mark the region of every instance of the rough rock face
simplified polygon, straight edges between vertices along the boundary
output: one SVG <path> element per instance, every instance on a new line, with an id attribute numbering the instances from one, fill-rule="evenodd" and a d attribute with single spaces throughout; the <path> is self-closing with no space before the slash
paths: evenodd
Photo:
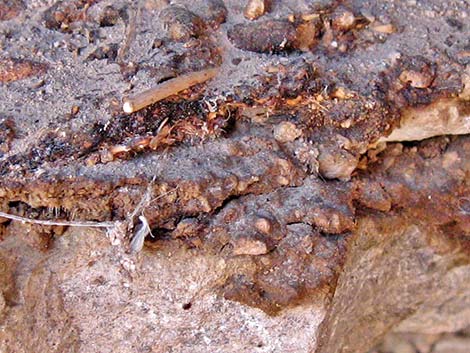
<path id="1" fill-rule="evenodd" d="M 415 219 L 408 219 L 404 217 L 380 219 L 363 219 L 358 227 L 359 237 L 354 240 L 354 245 L 341 275 L 332 301 L 332 305 L 321 330 L 325 335 L 320 339 L 318 352 L 366 352 L 372 342 L 376 343 L 384 333 L 397 326 L 401 329 L 412 332 L 452 332 L 466 327 L 470 324 L 468 279 L 470 275 L 470 267 L 468 261 L 468 253 L 462 251 L 461 244 L 454 244 L 426 224 L 416 224 Z M 441 319 L 434 322 L 432 311 L 438 308 Z"/>
<path id="2" fill-rule="evenodd" d="M 260 2 L 211 0 L 171 1 L 75 0 L 71 1 L 8 1 L 0 6 L 0 211 L 0 350 L 7 352 L 262 352 L 366 352 L 389 331 L 434 334 L 461 330 L 470 325 L 470 141 L 468 7 L 462 1 L 298 1 Z M 217 76 L 128 115 L 122 112 L 121 100 L 162 82 L 208 68 L 218 68 Z"/>
<path id="3" fill-rule="evenodd" d="M 468 351 L 468 346 L 470 342 L 469 332 L 468 328 L 454 333 L 433 334 L 399 333 L 391 333 L 387 335 L 383 342 L 369 352 L 372 353 L 381 353 L 390 352 L 394 353 L 405 352 L 415 353 L 419 352 L 430 353 L 463 353 Z"/>

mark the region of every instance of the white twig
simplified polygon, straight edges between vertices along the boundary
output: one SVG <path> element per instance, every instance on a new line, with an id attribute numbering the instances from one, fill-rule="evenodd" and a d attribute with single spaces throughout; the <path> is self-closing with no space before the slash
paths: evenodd
<path id="1" fill-rule="evenodd" d="M 62 226 L 83 227 L 104 228 L 108 228 L 107 234 L 113 245 L 118 245 L 130 230 L 134 222 L 134 217 L 139 214 L 140 225 L 130 243 L 130 248 L 133 253 L 138 252 L 142 249 L 146 235 L 151 234 L 151 229 L 143 211 L 147 207 L 153 202 L 177 190 L 178 186 L 152 199 L 153 193 L 152 187 L 156 178 L 153 178 L 149 184 L 146 191 L 132 213 L 123 221 L 106 222 L 84 221 L 64 221 L 42 220 L 34 219 L 11 214 L 0 211 L 0 217 L 22 222 L 50 226 Z"/>
<path id="2" fill-rule="evenodd" d="M 211 68 L 200 71 L 192 72 L 169 80 L 155 86 L 145 91 L 129 97 L 126 97 L 123 102 L 123 111 L 129 114 L 144 108 L 163 99 L 180 92 L 190 87 L 204 82 L 216 76 L 218 69 L 216 68 Z"/>
<path id="3" fill-rule="evenodd" d="M 0 217 L 23 222 L 25 223 L 29 223 L 45 225 L 54 226 L 65 226 L 84 227 L 107 228 L 115 226 L 115 222 L 105 222 L 83 221 L 63 221 L 41 220 L 33 219 L 25 217 L 14 215 L 0 211 Z"/>

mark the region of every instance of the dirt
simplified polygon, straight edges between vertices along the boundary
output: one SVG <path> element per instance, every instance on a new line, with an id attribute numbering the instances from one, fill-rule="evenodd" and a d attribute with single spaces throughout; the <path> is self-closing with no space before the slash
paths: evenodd
<path id="1" fill-rule="evenodd" d="M 459 1 L 396 1 L 392 3 L 371 1 L 274 1 L 254 20 L 245 18 L 245 1 L 198 0 L 194 1 L 69 1 L 10 1 L 0 6 L 0 210 L 33 219 L 80 221 L 123 221 L 134 211 L 148 189 L 153 197 L 142 212 L 152 229 L 145 242 L 146 255 L 186 251 L 190 256 L 222 259 L 225 265 L 218 273 L 211 290 L 221 298 L 259 309 L 271 316 L 334 298 L 337 284 L 353 251 L 359 223 L 371 216 L 420 220 L 465 255 L 470 251 L 469 207 L 470 141 L 468 135 L 435 137 L 424 141 L 377 143 L 399 126 L 403 117 L 445 101 L 468 116 L 468 99 L 464 94 L 468 61 L 468 5 Z M 173 77 L 218 66 L 217 77 L 131 114 L 122 113 L 122 99 Z M 60 226 L 22 225 L 5 219 L 1 224 L 0 238 L 8 249 L 20 241 L 39 257 L 52 254 L 70 229 Z M 43 292 L 60 290 L 62 281 L 46 273 L 40 280 Z M 78 350 L 77 330 L 70 325 L 61 343 Z M 123 238 L 128 243 L 139 220 L 136 214 Z M 69 323 L 67 302 L 53 307 Z M 30 288 L 24 304 L 35 306 Z M 37 311 L 38 317 L 51 314 Z M 325 322 L 335 320 L 332 313 Z"/>

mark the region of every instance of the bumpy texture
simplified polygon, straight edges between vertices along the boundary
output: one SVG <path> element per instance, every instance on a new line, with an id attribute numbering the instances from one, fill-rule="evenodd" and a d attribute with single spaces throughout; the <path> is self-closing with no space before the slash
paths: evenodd
<path id="1" fill-rule="evenodd" d="M 70 1 L 8 1 L 0 6 L 0 210 L 33 219 L 128 222 L 104 232 L 75 227 L 30 225 L 0 218 L 1 347 L 6 351 L 25 352 L 41 347 L 42 351 L 99 352 L 167 351 L 276 352 L 364 352 L 391 328 L 425 330 L 418 324 L 424 317 L 436 331 L 457 330 L 469 324 L 465 306 L 470 296 L 468 285 L 470 238 L 470 139 L 470 134 L 468 23 L 468 6 L 462 1 L 269 1 L 257 19 L 245 18 L 247 1 L 165 1 L 76 0 Z M 129 115 L 122 113 L 121 99 L 176 76 L 217 66 L 218 76 Z M 130 254 L 128 244 L 143 214 L 151 227 L 142 253 Z M 453 324 L 433 319 L 436 307 L 446 308 Z M 365 320 L 376 320 L 375 330 L 366 330 Z M 46 327 L 40 336 L 30 332 Z M 447 283 L 444 291 L 434 286 Z"/>

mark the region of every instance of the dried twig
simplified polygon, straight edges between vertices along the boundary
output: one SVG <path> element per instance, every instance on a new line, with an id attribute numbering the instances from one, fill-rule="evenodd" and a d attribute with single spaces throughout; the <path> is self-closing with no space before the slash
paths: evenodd
<path id="1" fill-rule="evenodd" d="M 119 49 L 118 54 L 118 62 L 123 62 L 128 52 L 132 42 L 136 36 L 136 32 L 137 24 L 139 20 L 141 13 L 141 1 L 138 1 L 136 11 L 131 15 L 128 26 L 125 40 L 123 44 Z"/>
<path id="2" fill-rule="evenodd" d="M 141 199 L 131 214 L 128 215 L 125 220 L 109 222 L 79 221 L 64 221 L 42 220 L 28 218 L 0 211 L 0 217 L 22 222 L 50 226 L 64 226 L 81 227 L 108 228 L 107 235 L 110 240 L 112 245 L 118 245 L 123 243 L 123 241 L 134 227 L 134 218 L 139 215 L 140 224 L 134 230 L 134 235 L 131 240 L 129 246 L 132 253 L 137 253 L 142 249 L 146 235 L 151 234 L 151 229 L 147 219 L 144 214 L 144 209 L 157 200 L 162 198 L 178 189 L 178 186 L 153 198 L 153 188 L 155 176 L 148 185 L 146 190 Z"/>
<path id="3" fill-rule="evenodd" d="M 192 86 L 206 81 L 212 78 L 217 74 L 218 70 L 217 68 L 208 69 L 194 72 L 171 79 L 149 89 L 145 91 L 124 99 L 123 108 L 124 112 L 129 113 L 133 113 L 169 96 L 173 95 Z"/>
<path id="4" fill-rule="evenodd" d="M 83 221 L 63 221 L 41 220 L 33 219 L 25 217 L 14 215 L 0 211 L 0 217 L 23 222 L 25 223 L 29 223 L 45 225 L 54 226 L 65 226 L 84 227 L 105 228 L 109 228 L 115 226 L 115 222 L 105 222 Z"/>
<path id="5" fill-rule="evenodd" d="M 90 221 L 62 221 L 46 220 L 36 219 L 15 215 L 0 211 L 0 217 L 6 218 L 12 220 L 19 221 L 25 223 L 29 223 L 50 226 L 64 226 L 81 227 L 104 228 L 112 228 L 116 226 L 120 221 L 116 221 L 108 222 L 104 221 L 100 222 Z M 155 198 L 151 198 L 152 194 L 148 188 L 146 192 L 139 203 L 134 210 L 127 219 L 130 221 L 138 214 L 142 212 L 144 208 L 148 206 L 151 203 L 169 194 L 177 189 L 177 187 L 162 194 Z"/>
<path id="6" fill-rule="evenodd" d="M 156 177 L 153 177 L 149 184 L 148 185 L 146 190 L 144 194 L 132 213 L 127 217 L 128 222 L 133 222 L 134 219 L 137 214 L 142 213 L 144 208 L 148 206 L 153 195 L 153 190 L 152 188 L 154 184 Z"/>

